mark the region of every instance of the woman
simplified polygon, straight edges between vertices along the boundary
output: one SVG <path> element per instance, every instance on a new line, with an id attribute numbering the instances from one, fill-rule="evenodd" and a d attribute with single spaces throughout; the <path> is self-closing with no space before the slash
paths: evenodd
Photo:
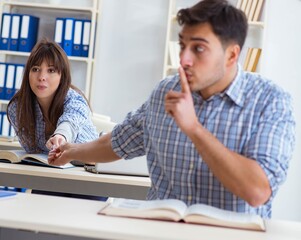
<path id="1" fill-rule="evenodd" d="M 91 112 L 88 104 L 85 98 L 78 89 L 71 84 L 71 78 L 69 62 L 65 53 L 57 43 L 43 39 L 36 44 L 31 53 L 26 64 L 22 84 L 20 90 L 14 95 L 8 105 L 7 113 L 9 120 L 15 131 L 21 145 L 28 153 L 43 153 L 47 154 L 49 150 L 66 142 L 80 143 L 91 141 L 98 138 L 98 134 L 91 120 Z"/>
<path id="2" fill-rule="evenodd" d="M 21 87 L 8 104 L 7 113 L 8 118 L 15 131 L 21 145 L 27 153 L 43 153 L 47 154 L 52 149 L 66 142 L 81 143 L 94 140 L 99 137 L 96 129 L 91 120 L 91 112 L 88 104 L 83 94 L 76 87 L 71 84 L 71 76 L 69 62 L 65 53 L 59 45 L 54 42 L 43 39 L 36 44 L 31 53 L 26 64 Z M 42 194 L 59 195 L 84 198 L 105 200 L 105 198 L 64 193 L 62 194 L 33 190 L 33 192 Z"/>

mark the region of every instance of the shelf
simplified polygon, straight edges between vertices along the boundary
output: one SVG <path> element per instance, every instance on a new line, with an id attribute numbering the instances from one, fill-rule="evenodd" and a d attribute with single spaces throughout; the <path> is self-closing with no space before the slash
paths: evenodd
<path id="1" fill-rule="evenodd" d="M 2 54 L 14 56 L 28 57 L 31 54 L 28 52 L 10 51 L 6 51 L 0 50 L 0 54 Z M 82 57 L 68 56 L 68 59 L 71 61 L 87 62 L 90 60 L 86 57 Z M 94 61 L 93 59 L 92 62 Z"/>
<path id="2" fill-rule="evenodd" d="M 83 11 L 92 12 L 96 10 L 92 7 L 80 7 L 64 5 L 59 5 L 43 3 L 31 3 L 12 1 L 7 1 L 3 0 L 3 5 L 17 6 L 24 7 L 37 8 L 56 9 L 60 10 L 79 11 Z M 98 10 L 95 11 L 98 12 Z"/>

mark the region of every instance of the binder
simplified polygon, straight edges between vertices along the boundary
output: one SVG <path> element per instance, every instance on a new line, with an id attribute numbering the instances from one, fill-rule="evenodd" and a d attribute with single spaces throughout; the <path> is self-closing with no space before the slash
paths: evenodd
<path id="1" fill-rule="evenodd" d="M 22 18 L 20 35 L 19 46 L 19 51 L 28 52 L 30 52 L 35 44 L 37 40 L 38 27 L 39 23 L 39 18 L 29 15 L 23 15 Z"/>
<path id="2" fill-rule="evenodd" d="M 10 37 L 9 50 L 16 51 L 18 50 L 19 41 L 20 29 L 22 17 L 22 15 L 18 14 L 12 14 L 11 17 L 11 26 Z"/>
<path id="3" fill-rule="evenodd" d="M 64 31 L 65 19 L 63 18 L 56 18 L 55 31 L 54 41 L 59 44 L 63 49 L 64 47 Z"/>
<path id="4" fill-rule="evenodd" d="M 74 29 L 74 19 L 72 18 L 65 18 L 65 22 L 64 37 L 63 42 L 64 40 L 64 47 L 63 47 L 65 51 L 68 56 L 72 56 L 73 43 Z"/>
<path id="5" fill-rule="evenodd" d="M 1 112 L 2 126 L 0 127 L 2 127 L 1 131 L 2 129 L 1 134 L 3 136 L 10 136 L 10 124 L 8 120 L 7 115 L 5 112 Z"/>
<path id="6" fill-rule="evenodd" d="M 2 16 L 1 27 L 0 44 L 0 50 L 9 50 L 9 40 L 10 32 L 11 26 L 10 28 L 11 22 L 11 15 L 7 13 L 3 13 Z"/>
<path id="7" fill-rule="evenodd" d="M 83 20 L 83 24 L 82 37 L 82 50 L 81 50 L 83 58 L 84 57 L 88 57 L 89 51 L 90 38 L 91 22 L 90 20 Z"/>
<path id="8" fill-rule="evenodd" d="M 23 78 L 23 73 L 25 65 L 21 64 L 16 64 L 15 67 L 15 76 L 14 93 L 16 93 L 21 87 L 22 82 Z"/>
<path id="9" fill-rule="evenodd" d="M 82 46 L 81 47 L 82 39 L 83 22 L 84 21 L 76 19 L 78 20 L 75 20 L 74 27 L 73 45 L 72 55 L 75 56 L 81 56 L 81 52 Z"/>
<path id="10" fill-rule="evenodd" d="M 13 64 L 7 64 L 6 74 L 5 89 L 5 94 L 4 99 L 9 100 L 11 99 L 15 92 L 14 90 L 15 80 L 15 65 Z"/>
<path id="11" fill-rule="evenodd" d="M 6 63 L 4 63 L 0 62 L 0 99 L 4 99 L 5 91 L 5 87 L 6 71 Z"/>

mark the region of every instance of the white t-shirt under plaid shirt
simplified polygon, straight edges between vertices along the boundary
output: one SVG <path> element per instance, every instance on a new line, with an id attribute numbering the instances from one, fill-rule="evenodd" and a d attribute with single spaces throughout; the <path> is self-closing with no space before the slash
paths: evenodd
<path id="1" fill-rule="evenodd" d="M 139 109 L 128 114 L 123 123 L 116 126 L 112 132 L 112 146 L 115 152 L 121 157 L 127 159 L 146 154 L 152 184 L 146 199 L 157 199 L 174 198 L 182 200 L 188 204 L 202 203 L 237 212 L 245 212 L 258 214 L 265 218 L 271 217 L 271 204 L 280 184 L 284 182 L 294 146 L 295 121 L 292 115 L 292 105 L 290 96 L 270 81 L 263 79 L 260 75 L 243 72 L 239 66 L 238 74 L 235 79 L 223 93 L 216 94 L 205 101 L 197 92 L 192 94 L 196 114 L 200 122 L 207 129 L 222 143 L 229 149 L 258 162 L 268 177 L 272 191 L 272 195 L 268 202 L 257 208 L 251 207 L 247 202 L 228 191 L 212 173 L 197 151 L 190 139 L 180 130 L 172 117 L 165 112 L 164 105 L 164 97 L 169 90 L 182 91 L 178 75 L 167 78 L 159 83 L 148 100 Z"/>

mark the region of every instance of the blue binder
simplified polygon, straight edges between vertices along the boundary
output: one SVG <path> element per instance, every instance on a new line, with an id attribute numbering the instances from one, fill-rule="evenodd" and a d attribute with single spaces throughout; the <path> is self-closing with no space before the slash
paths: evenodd
<path id="1" fill-rule="evenodd" d="M 65 23 L 65 19 L 63 18 L 56 18 L 55 30 L 54 41 L 59 44 L 63 49 L 64 47 L 64 35 Z"/>
<path id="2" fill-rule="evenodd" d="M 82 56 L 84 57 L 88 57 L 89 51 L 90 37 L 91 25 L 91 21 L 89 20 L 83 20 L 83 24 L 82 37 Z"/>
<path id="3" fill-rule="evenodd" d="M 20 32 L 21 27 L 22 15 L 18 14 L 12 14 L 11 17 L 11 24 L 10 37 L 9 50 L 16 51 L 18 51 L 19 40 Z"/>
<path id="4" fill-rule="evenodd" d="M 25 65 L 23 64 L 15 64 L 15 74 L 14 95 L 21 87 L 21 86 L 23 78 L 23 74 Z"/>
<path id="5" fill-rule="evenodd" d="M 73 45 L 74 27 L 74 22 L 75 22 L 74 18 L 65 18 L 65 22 L 64 37 L 64 46 L 63 48 L 68 56 L 72 56 Z"/>
<path id="6" fill-rule="evenodd" d="M 6 69 L 6 75 L 5 88 L 5 92 L 4 99 L 9 100 L 11 99 L 15 92 L 14 90 L 15 80 L 15 64 L 7 64 Z"/>
<path id="7" fill-rule="evenodd" d="M 72 55 L 75 56 L 81 56 L 82 42 L 82 38 L 83 22 L 82 20 L 76 19 L 74 25 L 74 31 L 73 42 L 73 46 Z"/>
<path id="8" fill-rule="evenodd" d="M 24 15 L 23 14 L 22 19 L 20 34 L 19 47 L 19 51 L 28 52 L 30 52 L 35 44 L 37 40 L 39 20 L 39 18 L 29 15 Z"/>
<path id="9" fill-rule="evenodd" d="M 0 62 L 0 99 L 4 99 L 5 92 L 5 88 L 6 74 L 6 63 Z"/>
<path id="10" fill-rule="evenodd" d="M 0 39 L 0 50 L 9 50 L 9 40 L 10 32 L 11 26 L 10 28 L 11 22 L 11 14 L 5 13 L 4 13 L 2 15 Z"/>
<path id="11" fill-rule="evenodd" d="M 1 135 L 4 136 L 8 136 L 6 137 L 10 136 L 11 125 L 10 124 L 8 120 L 6 112 L 1 112 Z"/>
<path id="12" fill-rule="evenodd" d="M 4 135 L 2 134 L 2 130 L 3 126 L 2 128 L 3 124 L 3 116 L 4 112 L 0 111 L 0 135 Z"/>

